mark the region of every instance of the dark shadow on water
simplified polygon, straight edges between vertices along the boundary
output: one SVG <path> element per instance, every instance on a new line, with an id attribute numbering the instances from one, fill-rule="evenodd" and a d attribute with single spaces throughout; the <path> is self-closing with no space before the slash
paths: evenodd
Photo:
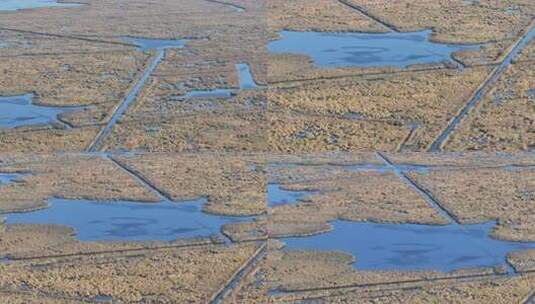
<path id="1" fill-rule="evenodd" d="M 83 241 L 112 240 L 138 241 L 147 240 L 160 240 L 169 241 L 179 238 L 205 237 L 220 234 L 221 226 L 228 223 L 243 221 L 251 219 L 246 217 L 236 217 L 212 215 L 202 212 L 202 207 L 206 200 L 200 199 L 191 201 L 150 203 L 146 202 L 102 202 L 87 200 L 71 200 L 54 198 L 47 201 L 51 207 L 27 213 L 17 213 L 7 214 L 7 224 L 17 223 L 34 224 L 56 224 L 69 226 L 76 229 L 78 238 Z"/>
<path id="2" fill-rule="evenodd" d="M 301 54 L 310 56 L 317 67 L 324 68 L 349 67 L 382 67 L 386 66 L 405 67 L 416 64 L 428 64 L 452 61 L 452 53 L 469 48 L 477 48 L 477 46 L 443 44 L 431 42 L 429 38 L 432 33 L 431 29 L 418 32 L 406 33 L 391 32 L 387 33 L 339 33 L 280 31 L 281 39 L 269 43 L 268 48 L 270 52 L 279 54 L 286 53 Z"/>

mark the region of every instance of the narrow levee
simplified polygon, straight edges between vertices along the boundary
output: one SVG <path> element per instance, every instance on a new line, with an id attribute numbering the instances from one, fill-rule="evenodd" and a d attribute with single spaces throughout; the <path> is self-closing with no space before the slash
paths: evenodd
<path id="1" fill-rule="evenodd" d="M 429 192 L 424 189 L 413 180 L 409 177 L 400 169 L 395 166 L 386 156 L 379 152 L 378 151 L 377 155 L 380 159 L 384 161 L 387 166 L 388 166 L 407 184 L 422 196 L 437 212 L 450 223 L 458 223 L 452 213 L 440 204 Z"/>
<path id="2" fill-rule="evenodd" d="M 366 290 L 371 290 L 379 292 L 412 288 L 420 288 L 424 286 L 434 285 L 438 283 L 443 283 L 455 281 L 457 282 L 461 281 L 466 282 L 470 281 L 470 282 L 482 280 L 487 280 L 494 277 L 498 277 L 501 275 L 492 273 L 494 274 L 475 274 L 452 276 L 433 278 L 419 279 L 372 283 L 356 284 L 352 284 L 324 287 L 317 287 L 303 288 L 288 290 L 277 290 L 276 293 L 284 295 L 288 294 L 297 295 L 304 295 L 311 292 L 323 292 L 328 291 L 330 295 L 324 295 L 317 298 L 323 299 L 324 297 L 335 296 L 334 291 L 342 292 L 344 293 L 350 290 L 357 290 L 361 289 Z M 311 299 L 308 295 L 306 299 Z"/>
<path id="3" fill-rule="evenodd" d="M 395 26 L 384 21 L 370 14 L 363 8 L 362 7 L 350 2 L 351 1 L 343 0 L 338 0 L 338 2 L 344 5 L 357 11 L 363 15 L 364 15 L 387 28 L 391 31 L 398 32 L 398 30 Z"/>
<path id="4" fill-rule="evenodd" d="M 501 63 L 495 67 L 486 79 L 474 93 L 461 111 L 451 120 L 447 126 L 435 140 L 431 145 L 429 149 L 430 152 L 436 152 L 441 151 L 443 147 L 457 127 L 471 111 L 483 98 L 490 88 L 499 78 L 512 63 L 517 55 L 522 51 L 535 36 L 535 19 L 534 19 L 525 34 L 517 40 L 516 44 L 512 47 Z"/>
<path id="5" fill-rule="evenodd" d="M 240 12 L 244 12 L 246 9 L 244 7 L 231 3 L 223 1 L 215 0 L 204 0 L 207 2 L 219 4 L 225 6 L 227 6 L 233 8 L 235 11 Z"/>
<path id="6" fill-rule="evenodd" d="M 103 155 L 102 157 L 112 162 L 122 170 L 133 178 L 139 183 L 152 192 L 162 201 L 172 201 L 171 197 L 163 191 L 159 189 L 148 180 L 144 177 L 139 174 L 113 157 L 107 155 Z"/>
<path id="7" fill-rule="evenodd" d="M 535 304 L 535 291 L 534 289 L 523 303 L 524 304 Z"/>
<path id="8" fill-rule="evenodd" d="M 100 131 L 87 150 L 89 152 L 95 152 L 100 150 L 105 140 L 109 135 L 113 127 L 128 108 L 132 102 L 134 102 L 152 73 L 153 73 L 163 59 L 165 54 L 165 49 L 160 49 L 153 58 L 150 64 L 136 84 L 116 109 L 112 115 L 108 122 Z"/>
<path id="9" fill-rule="evenodd" d="M 222 304 L 227 296 L 231 293 L 245 276 L 253 270 L 258 262 L 266 255 L 267 251 L 267 244 L 265 241 L 251 258 L 241 267 L 235 273 L 229 280 L 226 285 L 215 294 L 209 304 Z"/>

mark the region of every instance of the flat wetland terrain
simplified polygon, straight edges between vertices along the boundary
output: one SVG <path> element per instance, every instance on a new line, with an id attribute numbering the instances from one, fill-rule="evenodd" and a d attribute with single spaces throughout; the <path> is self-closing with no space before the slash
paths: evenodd
<path id="1" fill-rule="evenodd" d="M 0 257 L 0 303 L 415 303 L 532 304 L 535 298 L 535 10 L 533 0 L 414 0 L 179 0 L 81 0 L 0 0 Z"/>

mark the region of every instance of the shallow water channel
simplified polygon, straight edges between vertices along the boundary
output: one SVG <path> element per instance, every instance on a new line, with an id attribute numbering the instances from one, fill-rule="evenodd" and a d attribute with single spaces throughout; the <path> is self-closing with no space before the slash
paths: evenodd
<path id="1" fill-rule="evenodd" d="M 160 50 L 174 48 L 183 48 L 187 45 L 187 40 L 183 39 L 154 39 L 148 38 L 128 37 L 124 37 L 123 40 L 138 46 L 139 49 L 143 51 L 150 50 Z"/>
<path id="2" fill-rule="evenodd" d="M 429 41 L 432 30 L 423 30 L 425 31 L 402 33 L 393 32 L 383 33 L 345 33 L 323 32 L 307 32 L 285 31 L 280 32 L 280 39 L 268 43 L 268 50 L 273 53 L 281 54 L 286 53 L 309 55 L 317 67 L 324 68 L 351 67 L 382 67 L 386 66 L 401 67 L 417 64 L 428 64 L 452 61 L 452 53 L 469 48 L 476 48 L 475 46 L 442 44 Z"/>
<path id="3" fill-rule="evenodd" d="M 174 48 L 184 48 L 186 45 L 188 40 L 184 39 L 171 40 L 161 39 L 156 39 L 132 37 L 124 37 L 123 40 L 138 46 L 139 49 L 143 51 L 152 50 L 162 50 Z M 228 88 L 216 88 L 218 89 L 200 90 L 194 90 L 187 93 L 183 96 L 184 99 L 203 98 L 228 98 L 235 95 L 235 90 Z M 258 86 L 255 82 L 249 66 L 247 63 L 236 64 L 236 72 L 238 73 L 239 83 L 239 88 L 242 90 L 254 89 Z"/>
<path id="4" fill-rule="evenodd" d="M 227 98 L 231 97 L 236 94 L 236 90 L 228 88 L 217 88 L 219 89 L 201 90 L 194 90 L 187 93 L 184 96 L 185 99 L 202 98 Z M 245 90 L 256 89 L 258 86 L 254 79 L 250 68 L 248 64 L 244 63 L 236 64 L 236 72 L 238 73 L 239 85 L 239 90 Z"/>
<path id="5" fill-rule="evenodd" d="M 258 87 L 257 83 L 255 81 L 251 72 L 250 66 L 246 63 L 238 63 L 240 64 L 236 64 L 236 69 L 238 73 L 239 79 L 239 85 L 242 90 L 254 89 Z"/>
<path id="6" fill-rule="evenodd" d="M 53 198 L 48 200 L 49 208 L 25 213 L 14 213 L 6 214 L 6 223 L 11 224 L 19 223 L 30 224 L 54 224 L 70 226 L 77 230 L 77 238 L 83 241 L 118 240 L 130 241 L 159 240 L 169 241 L 179 238 L 205 237 L 220 234 L 221 226 L 228 223 L 248 220 L 250 218 L 212 215 L 202 212 L 202 207 L 206 200 L 202 199 L 179 202 L 161 202 L 157 203 L 120 201 L 116 202 L 106 202 L 87 200 L 74 200 Z"/>
<path id="7" fill-rule="evenodd" d="M 13 128 L 22 126 L 33 125 L 50 124 L 55 122 L 59 122 L 58 117 L 60 114 L 79 110 L 83 107 L 58 107 L 35 105 L 33 104 L 32 100 L 34 96 L 30 94 L 5 97 L 0 97 L 0 128 Z"/>
<path id="8" fill-rule="evenodd" d="M 355 267 L 360 270 L 426 270 L 449 271 L 465 268 L 501 266 L 505 264 L 507 254 L 517 250 L 535 248 L 535 242 L 527 243 L 502 241 L 490 238 L 490 233 L 494 226 L 495 222 L 469 225 L 450 224 L 446 225 L 392 224 L 385 224 L 366 222 L 354 222 L 337 220 L 332 222 L 333 231 L 313 236 L 285 238 L 286 250 L 302 250 L 337 251 L 351 254 L 356 257 Z M 268 193 L 269 207 L 285 204 L 294 204 L 315 192 L 282 190 L 278 184 L 271 184 Z"/>
<path id="9" fill-rule="evenodd" d="M 279 205 L 295 204 L 299 203 L 303 198 L 312 194 L 316 192 L 310 191 L 291 191 L 283 189 L 280 184 L 268 184 L 268 190 L 267 188 L 268 193 L 267 198 L 268 196 L 268 207 L 281 206 Z"/>
<path id="10" fill-rule="evenodd" d="M 214 89 L 210 90 L 197 90 L 191 91 L 185 94 L 184 98 L 188 99 L 197 98 L 227 98 L 231 97 L 234 93 L 235 92 L 231 89 Z"/>
<path id="11" fill-rule="evenodd" d="M 79 6 L 82 4 L 76 3 L 59 3 L 55 0 L 0 0 L 0 11 L 14 11 L 24 9 L 40 8 L 51 7 L 72 7 Z"/>

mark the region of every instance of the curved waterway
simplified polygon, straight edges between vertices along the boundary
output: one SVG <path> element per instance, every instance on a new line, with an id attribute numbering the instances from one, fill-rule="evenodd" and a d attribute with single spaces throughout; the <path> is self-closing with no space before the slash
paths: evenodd
<path id="1" fill-rule="evenodd" d="M 333 230 L 313 236 L 285 238 L 286 250 L 304 250 L 335 251 L 349 253 L 356 257 L 355 267 L 360 270 L 434 270 L 447 272 L 464 268 L 489 267 L 505 265 L 507 255 L 514 251 L 535 248 L 535 242 L 528 243 L 504 241 L 490 238 L 490 234 L 496 222 L 468 225 L 460 225 L 454 223 L 447 225 L 389 224 L 337 220 L 331 223 Z M 271 184 L 268 189 L 268 201 L 270 207 L 285 204 L 294 204 L 315 192 L 308 191 L 290 191 L 281 189 L 279 184 Z"/>
<path id="2" fill-rule="evenodd" d="M 57 107 L 34 105 L 32 101 L 34 96 L 30 94 L 5 97 L 0 97 L 0 128 L 13 128 L 22 126 L 35 125 L 50 124 L 55 122 L 59 123 L 58 116 L 59 114 L 80 110 L 84 107 Z"/>
<path id="3" fill-rule="evenodd" d="M 273 53 L 281 54 L 286 53 L 309 55 L 317 67 L 324 68 L 351 67 L 382 67 L 386 66 L 405 67 L 416 64 L 427 64 L 445 62 L 452 62 L 452 53 L 465 49 L 476 48 L 476 46 L 444 44 L 436 43 L 430 41 L 431 30 L 405 33 L 392 32 L 384 33 L 353 33 L 280 31 L 280 39 L 269 43 L 268 50 Z"/>
<path id="4" fill-rule="evenodd" d="M 82 5 L 78 3 L 59 3 L 55 0 L 0 0 L 0 11 L 13 11 L 25 9 L 41 8 L 54 7 L 74 7 Z"/>
<path id="5" fill-rule="evenodd" d="M 83 241 L 116 240 L 133 241 L 156 240 L 170 241 L 179 238 L 207 237 L 214 235 L 220 235 L 221 226 L 228 223 L 250 220 L 246 217 L 236 217 L 212 215 L 202 212 L 202 207 L 206 199 L 178 202 L 161 202 L 157 203 L 120 201 L 116 202 L 105 202 L 89 200 L 74 200 L 53 198 L 48 200 L 49 208 L 25 213 L 12 213 L 6 214 L 6 224 L 54 224 L 70 226 L 76 229 L 78 239 Z"/>

